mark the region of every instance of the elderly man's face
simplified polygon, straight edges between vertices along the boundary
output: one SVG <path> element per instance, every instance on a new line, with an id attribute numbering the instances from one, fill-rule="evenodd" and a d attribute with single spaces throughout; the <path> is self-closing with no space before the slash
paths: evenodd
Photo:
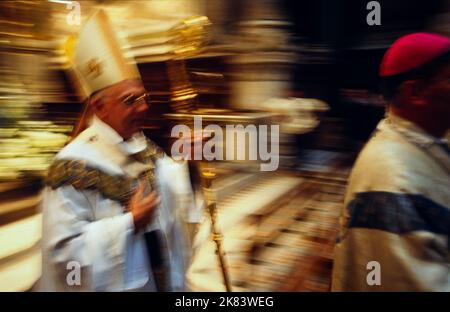
<path id="1" fill-rule="evenodd" d="M 143 127 L 148 110 L 148 106 L 144 97 L 137 101 L 133 101 L 146 93 L 142 80 L 136 79 L 130 79 L 111 86 L 101 91 L 92 98 L 91 103 L 97 116 L 114 129 L 120 135 L 125 139 L 129 138 Z"/>

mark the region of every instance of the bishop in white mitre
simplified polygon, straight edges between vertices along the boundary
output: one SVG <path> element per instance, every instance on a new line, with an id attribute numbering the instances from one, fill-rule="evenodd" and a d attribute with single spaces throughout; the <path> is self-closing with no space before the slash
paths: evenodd
<path id="1" fill-rule="evenodd" d="M 43 212 L 43 272 L 39 287 L 42 291 L 184 291 L 186 270 L 190 251 L 184 221 L 193 205 L 192 190 L 186 163 L 173 161 L 157 146 L 143 135 L 141 128 L 148 110 L 148 97 L 135 64 L 130 63 L 122 54 L 114 32 L 104 11 L 99 11 L 90 18 L 84 26 L 69 56 L 79 83 L 86 96 L 94 114 L 89 127 L 82 132 L 58 153 L 50 167 L 43 196 L 42 208 Z"/>

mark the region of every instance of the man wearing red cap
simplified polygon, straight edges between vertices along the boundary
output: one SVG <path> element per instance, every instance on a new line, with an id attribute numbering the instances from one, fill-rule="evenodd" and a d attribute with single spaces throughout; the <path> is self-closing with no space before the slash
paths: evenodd
<path id="1" fill-rule="evenodd" d="M 450 291 L 450 150 L 447 139 L 450 130 L 450 38 L 428 33 L 414 33 L 398 39 L 385 54 L 380 67 L 383 94 L 388 103 L 387 116 L 379 124 L 372 137 L 360 153 L 350 177 L 345 202 L 345 210 L 342 217 L 342 228 L 336 247 L 332 290 L 337 291 Z"/>

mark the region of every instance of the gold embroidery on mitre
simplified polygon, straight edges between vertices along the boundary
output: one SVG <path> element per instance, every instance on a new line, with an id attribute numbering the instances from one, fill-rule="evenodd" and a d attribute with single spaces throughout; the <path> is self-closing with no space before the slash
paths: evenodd
<path id="1" fill-rule="evenodd" d="M 103 73 L 102 62 L 101 62 L 96 58 L 92 58 L 94 59 L 89 60 L 87 64 L 87 74 L 88 76 L 93 75 L 93 78 L 97 78 L 99 76 Z"/>

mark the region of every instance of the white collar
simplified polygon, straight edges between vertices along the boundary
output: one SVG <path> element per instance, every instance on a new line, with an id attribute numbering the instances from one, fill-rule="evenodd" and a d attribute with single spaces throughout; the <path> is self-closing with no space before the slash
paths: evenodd
<path id="1" fill-rule="evenodd" d="M 382 121 L 376 129 L 381 130 L 389 128 L 403 136 L 406 140 L 420 148 L 434 158 L 450 173 L 450 154 L 448 153 L 449 143 L 446 138 L 437 138 L 427 133 L 412 122 L 395 115 L 392 113 L 388 113 L 387 118 Z"/>
<path id="2" fill-rule="evenodd" d="M 147 146 L 147 142 L 145 136 L 141 131 L 136 133 L 129 139 L 125 141 L 113 128 L 94 115 L 92 121 L 91 126 L 94 130 L 94 131 L 107 140 L 110 144 L 119 146 L 124 153 L 128 155 L 134 154 L 144 150 Z"/>
<path id="3" fill-rule="evenodd" d="M 385 120 L 380 126 L 380 128 L 384 127 L 384 123 L 388 124 L 390 127 L 404 135 L 410 140 L 422 147 L 427 148 L 434 144 L 442 145 L 443 143 L 448 145 L 448 141 L 445 137 L 439 138 L 433 136 L 425 131 L 414 123 L 410 121 L 392 113 L 393 112 L 388 112 Z"/>

